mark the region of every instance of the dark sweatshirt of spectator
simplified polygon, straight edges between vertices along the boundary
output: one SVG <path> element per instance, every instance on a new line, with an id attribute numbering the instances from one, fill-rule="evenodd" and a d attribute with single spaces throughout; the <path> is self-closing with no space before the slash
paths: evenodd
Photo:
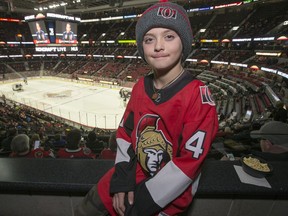
<path id="1" fill-rule="evenodd" d="M 12 140 L 18 133 L 17 129 L 14 127 L 9 129 L 8 129 L 6 133 L 7 134 L 5 139 L 3 139 L 3 141 L 1 143 L 0 151 L 3 152 L 11 152 L 11 144 Z"/>
<path id="2" fill-rule="evenodd" d="M 104 148 L 104 146 L 103 141 L 98 140 L 97 137 L 96 133 L 94 131 L 90 131 L 88 134 L 87 139 L 88 139 L 86 145 L 86 147 L 90 148 L 94 153 L 98 156 Z"/>

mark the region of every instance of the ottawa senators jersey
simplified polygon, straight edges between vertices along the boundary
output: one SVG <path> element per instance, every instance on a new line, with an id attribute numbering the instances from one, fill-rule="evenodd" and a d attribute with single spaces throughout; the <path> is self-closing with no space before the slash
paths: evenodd
<path id="1" fill-rule="evenodd" d="M 111 193 L 134 191 L 135 197 L 134 204 L 128 211 L 127 215 L 133 215 L 142 216 L 155 215 L 161 212 L 162 215 L 175 215 L 185 210 L 191 202 L 197 188 L 201 167 L 218 129 L 218 119 L 213 99 L 209 90 L 202 82 L 195 78 L 187 70 L 172 85 L 157 92 L 157 98 L 153 89 L 153 74 L 142 78 L 134 87 L 122 120 L 117 131 L 117 142 L 118 148 L 114 168 L 101 179 L 98 184 L 98 189 L 101 199 L 112 216 L 117 214 L 113 211 Z"/>
<path id="2" fill-rule="evenodd" d="M 113 161 L 116 157 L 116 152 L 115 152 L 108 148 L 106 148 L 102 150 L 99 156 L 99 159 L 113 159 Z"/>
<path id="3" fill-rule="evenodd" d="M 85 147 L 86 148 L 79 148 L 75 150 L 73 150 L 65 148 L 60 148 L 57 153 L 57 157 L 62 158 L 88 158 L 95 159 L 96 157 L 96 156 L 89 148 Z"/>
<path id="4" fill-rule="evenodd" d="M 45 150 L 42 148 L 36 148 L 38 149 L 34 149 L 30 151 L 30 152 L 25 155 L 18 155 L 14 153 L 12 153 L 11 152 L 10 157 L 17 157 L 34 158 L 55 158 L 55 156 L 53 152 L 54 151 L 49 150 Z"/>

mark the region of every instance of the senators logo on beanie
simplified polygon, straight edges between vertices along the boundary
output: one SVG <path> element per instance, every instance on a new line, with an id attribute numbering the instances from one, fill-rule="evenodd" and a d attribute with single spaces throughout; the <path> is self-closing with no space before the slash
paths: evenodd
<path id="1" fill-rule="evenodd" d="M 169 2 L 160 2 L 150 7 L 145 11 L 143 12 L 136 25 L 136 41 L 139 55 L 144 59 L 143 42 L 144 35 L 152 28 L 165 28 L 170 29 L 176 32 L 179 36 L 181 40 L 183 47 L 182 63 L 186 60 L 190 53 L 192 48 L 192 41 L 193 37 L 192 32 L 190 21 L 187 13 L 185 9 L 181 6 L 177 4 Z"/>
<path id="2" fill-rule="evenodd" d="M 177 15 L 177 14 L 176 10 L 169 8 L 159 7 L 158 12 L 158 14 L 156 15 L 161 16 L 164 18 L 168 18 L 167 19 L 171 18 L 176 19 Z"/>

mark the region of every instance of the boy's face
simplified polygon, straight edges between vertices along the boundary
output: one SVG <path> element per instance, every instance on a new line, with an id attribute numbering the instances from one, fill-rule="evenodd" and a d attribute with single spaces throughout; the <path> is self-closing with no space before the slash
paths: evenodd
<path id="1" fill-rule="evenodd" d="M 143 46 L 144 56 L 147 63 L 157 70 L 162 70 L 166 68 L 170 68 L 176 65 L 181 63 L 182 52 L 183 48 L 181 40 L 177 33 L 175 31 L 165 28 L 153 28 L 147 32 L 144 36 L 143 42 Z"/>

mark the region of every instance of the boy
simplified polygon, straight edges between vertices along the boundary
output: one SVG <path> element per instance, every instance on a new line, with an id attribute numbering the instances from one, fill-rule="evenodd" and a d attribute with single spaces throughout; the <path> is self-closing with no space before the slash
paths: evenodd
<path id="1" fill-rule="evenodd" d="M 188 56 L 191 50 L 192 38 L 192 31 L 188 16 L 184 8 L 176 4 L 167 2 L 161 2 L 150 7 L 143 13 L 136 26 L 136 38 L 139 54 L 151 67 L 153 72 L 138 81 L 134 87 L 122 120 L 117 131 L 117 153 L 114 168 L 109 171 L 87 195 L 76 211 L 75 215 L 125 215 L 129 216 L 176 215 L 184 211 L 189 206 L 196 191 L 200 175 L 200 169 L 218 129 L 217 113 L 209 90 L 201 81 L 197 80 L 187 71 L 183 69 L 182 64 Z"/>

